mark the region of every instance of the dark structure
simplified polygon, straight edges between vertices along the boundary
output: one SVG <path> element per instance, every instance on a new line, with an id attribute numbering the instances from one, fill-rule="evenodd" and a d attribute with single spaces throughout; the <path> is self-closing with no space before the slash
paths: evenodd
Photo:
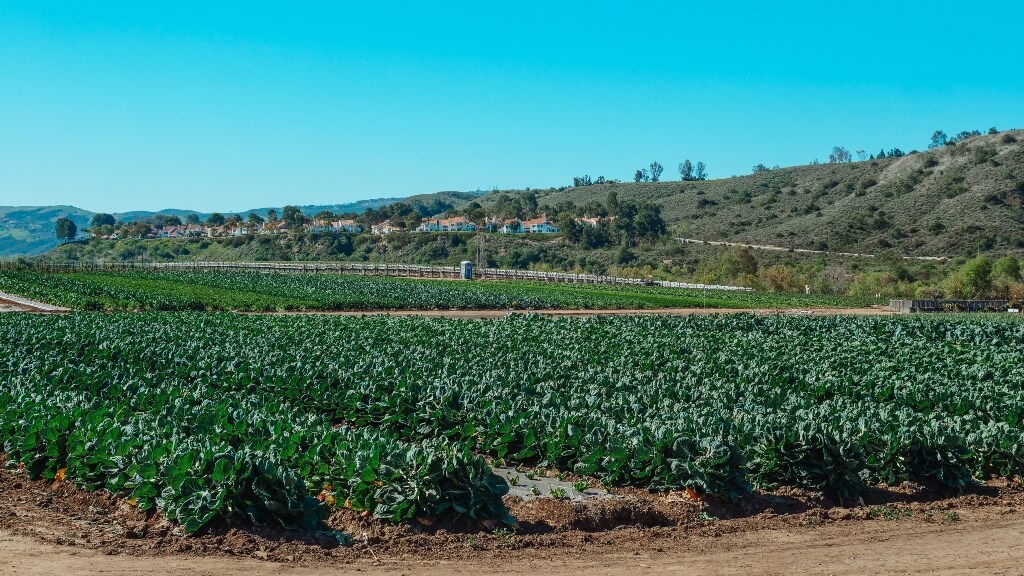
<path id="1" fill-rule="evenodd" d="M 891 310 L 900 313 L 936 312 L 1007 312 L 1009 302 L 1005 300 L 891 300 L 889 306 Z"/>

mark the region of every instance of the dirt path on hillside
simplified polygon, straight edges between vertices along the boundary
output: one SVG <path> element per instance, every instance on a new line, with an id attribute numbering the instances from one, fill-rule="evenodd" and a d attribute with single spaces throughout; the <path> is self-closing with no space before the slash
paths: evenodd
<path id="1" fill-rule="evenodd" d="M 819 527 L 792 527 L 685 540 L 677 547 L 628 552 L 567 549 L 518 551 L 497 557 L 482 552 L 480 559 L 440 560 L 397 560 L 385 558 L 332 565 L 305 566 L 226 556 L 191 556 L 138 557 L 44 543 L 31 538 L 0 531 L 0 572 L 14 576 L 42 576 L 87 574 L 126 575 L 199 575 L 254 576 L 281 574 L 300 576 L 349 574 L 355 572 L 369 575 L 404 574 L 411 576 L 470 574 L 529 575 L 547 574 L 582 575 L 602 574 L 632 576 L 639 574 L 819 574 L 842 575 L 865 574 L 1024 574 L 1024 514 L 1008 509 L 965 512 L 956 523 L 931 523 L 919 520 L 886 520 L 854 521 Z"/>

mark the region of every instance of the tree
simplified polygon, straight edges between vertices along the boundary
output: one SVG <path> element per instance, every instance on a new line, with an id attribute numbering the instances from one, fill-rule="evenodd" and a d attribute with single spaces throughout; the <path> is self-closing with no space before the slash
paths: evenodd
<path id="1" fill-rule="evenodd" d="M 991 135 L 998 134 L 998 131 L 996 127 L 992 127 L 988 129 L 988 134 Z"/>
<path id="2" fill-rule="evenodd" d="M 201 221 L 198 214 L 192 213 L 187 216 L 185 220 L 186 224 L 194 226 L 194 225 L 198 225 Z"/>
<path id="3" fill-rule="evenodd" d="M 227 223 L 234 227 L 239 226 L 243 221 L 242 217 L 238 214 L 233 214 L 227 218 Z"/>
<path id="4" fill-rule="evenodd" d="M 650 174 L 646 168 L 640 169 L 635 172 L 634 178 L 636 182 L 648 182 L 652 180 Z"/>
<path id="5" fill-rule="evenodd" d="M 523 206 L 531 217 L 539 213 L 539 199 L 536 191 L 527 191 L 521 195 Z"/>
<path id="6" fill-rule="evenodd" d="M 948 138 L 945 132 L 941 130 L 936 130 L 932 135 L 930 143 L 928 147 L 930 149 L 940 147 L 947 143 Z"/>
<path id="7" fill-rule="evenodd" d="M 283 207 L 282 220 L 293 230 L 301 226 L 305 221 L 305 217 L 298 206 L 288 205 Z"/>
<path id="8" fill-rule="evenodd" d="M 878 154 L 876 157 L 876 158 L 881 159 L 886 158 L 886 153 L 884 149 L 884 147 Z"/>
<path id="9" fill-rule="evenodd" d="M 264 223 L 264 219 L 260 215 L 255 212 L 250 212 L 247 217 L 247 222 L 248 220 L 249 225 L 254 227 L 260 225 Z"/>
<path id="10" fill-rule="evenodd" d="M 680 163 L 678 167 L 680 177 L 682 181 L 690 181 L 695 179 L 693 173 L 693 166 L 688 158 L 684 162 Z"/>
<path id="11" fill-rule="evenodd" d="M 613 216 L 617 215 L 619 208 L 619 202 L 617 194 L 614 190 L 610 190 L 607 195 L 605 205 L 605 207 L 609 216 Z"/>
<path id="12" fill-rule="evenodd" d="M 661 206 L 649 202 L 645 202 L 637 207 L 636 214 L 632 221 L 632 235 L 645 240 L 652 241 L 667 234 L 667 227 L 661 214 Z"/>
<path id="13" fill-rule="evenodd" d="M 861 149 L 856 151 L 857 156 L 859 161 L 863 161 L 867 159 L 867 153 L 865 150 Z"/>
<path id="14" fill-rule="evenodd" d="M 842 146 L 834 146 L 829 156 L 829 163 L 832 164 L 850 162 L 852 158 L 851 153 Z"/>
<path id="15" fill-rule="evenodd" d="M 91 220 L 91 226 L 94 228 L 102 226 L 113 226 L 116 222 L 114 218 L 111 214 L 99 213 L 93 216 Z"/>
<path id="16" fill-rule="evenodd" d="M 150 225 L 142 221 L 138 221 L 131 224 L 128 229 L 128 236 L 135 238 L 142 238 L 149 234 L 151 227 Z"/>
<path id="17" fill-rule="evenodd" d="M 763 164 L 764 163 L 759 163 L 752 168 L 752 173 L 756 174 L 759 173 L 770 171 L 770 168 Z"/>
<path id="18" fill-rule="evenodd" d="M 74 240 L 77 235 L 77 225 L 71 220 L 65 217 L 60 217 L 55 222 L 55 233 L 56 237 L 64 242 L 69 242 Z"/>
<path id="19" fill-rule="evenodd" d="M 699 181 L 703 181 L 707 179 L 706 166 L 703 161 L 698 161 L 696 165 L 696 169 L 695 173 L 694 178 Z"/>
<path id="20" fill-rule="evenodd" d="M 226 218 L 220 213 L 214 212 L 209 215 L 207 219 L 207 224 L 213 226 L 221 226 L 225 224 Z"/>
<path id="21" fill-rule="evenodd" d="M 1017 281 L 1021 279 L 1021 274 L 1020 263 L 1013 255 L 1008 255 L 1001 258 L 994 263 L 992 270 L 992 276 L 1007 281 Z"/>
<path id="22" fill-rule="evenodd" d="M 482 223 L 486 218 L 485 212 L 482 206 L 477 201 L 472 201 L 463 208 L 462 213 L 465 218 L 471 222 L 478 223 Z"/>
<path id="23" fill-rule="evenodd" d="M 269 209 L 267 215 L 267 221 L 273 223 L 278 221 L 278 214 L 276 210 L 277 209 Z"/>
<path id="24" fill-rule="evenodd" d="M 948 295 L 958 298 L 979 298 L 988 294 L 992 286 L 992 262 L 984 256 L 979 256 L 967 262 L 946 280 L 946 291 Z"/>
<path id="25" fill-rule="evenodd" d="M 315 216 L 314 220 L 326 221 L 330 221 L 334 219 L 335 215 L 331 211 L 327 210 L 323 210 Z"/>
<path id="26" fill-rule="evenodd" d="M 663 166 L 657 161 L 653 161 L 650 165 L 650 173 L 652 182 L 658 182 L 663 171 Z"/>

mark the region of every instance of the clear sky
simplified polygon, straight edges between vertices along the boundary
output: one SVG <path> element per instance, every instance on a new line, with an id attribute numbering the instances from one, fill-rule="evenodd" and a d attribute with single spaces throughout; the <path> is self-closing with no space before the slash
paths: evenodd
<path id="1" fill-rule="evenodd" d="M 856 149 L 924 148 L 932 131 L 1024 127 L 1024 50 L 1020 43 L 1023 2 L 576 2 L 435 3 L 345 2 L 62 2 L 3 0 L 0 4 L 0 205 L 72 204 L 97 211 L 175 208 L 230 211 L 270 205 L 328 203 L 438 191 L 568 185 L 575 174 L 628 179 L 636 169 L 658 159 L 670 178 L 682 159 L 705 160 L 712 178 L 748 173 L 755 163 L 793 165 L 826 158 L 833 144 Z"/>

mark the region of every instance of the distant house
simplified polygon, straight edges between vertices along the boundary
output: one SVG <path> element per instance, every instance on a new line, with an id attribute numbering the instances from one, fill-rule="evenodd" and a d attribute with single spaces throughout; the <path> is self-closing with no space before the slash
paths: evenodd
<path id="1" fill-rule="evenodd" d="M 400 232 L 405 230 L 404 227 L 394 224 L 389 220 L 371 226 L 371 232 L 376 235 L 386 235 L 395 232 Z"/>
<path id="2" fill-rule="evenodd" d="M 286 222 L 282 221 L 278 221 L 273 223 L 268 223 L 264 228 L 266 233 L 273 234 L 286 234 L 290 232 L 291 228 Z"/>
<path id="3" fill-rule="evenodd" d="M 354 220 L 350 219 L 345 219 L 334 222 L 336 228 L 343 232 L 357 234 L 362 232 L 363 230 L 362 226 Z"/>
<path id="4" fill-rule="evenodd" d="M 435 218 L 423 220 L 420 225 L 415 229 L 419 232 L 472 232 L 477 230 L 477 225 L 463 217 L 459 216 L 454 218 L 441 219 Z"/>
<path id="5" fill-rule="evenodd" d="M 418 232 L 437 232 L 444 231 L 440 219 L 425 219 L 419 224 L 415 230 Z"/>
<path id="6" fill-rule="evenodd" d="M 332 221 L 316 220 L 308 223 L 304 226 L 309 232 L 332 233 L 339 233 L 343 232 L 350 233 L 358 233 L 362 232 L 362 227 L 354 220 L 346 219 L 344 220 L 336 220 Z"/>
<path id="7" fill-rule="evenodd" d="M 505 234 L 512 234 L 523 233 L 525 230 L 523 226 L 523 222 L 517 219 L 510 219 L 504 221 L 498 229 L 498 232 Z"/>
<path id="8" fill-rule="evenodd" d="M 542 214 L 540 217 L 533 219 L 523 221 L 521 224 L 525 231 L 531 233 L 555 233 L 559 232 L 559 228 L 551 221 L 547 218 L 546 214 Z"/>
<path id="9" fill-rule="evenodd" d="M 161 228 L 156 231 L 156 238 L 175 238 L 182 237 L 184 233 L 184 227 L 180 226 L 166 226 Z"/>
<path id="10" fill-rule="evenodd" d="M 605 220 L 610 221 L 614 221 L 615 217 L 613 216 L 605 218 L 599 217 L 585 217 L 575 218 L 576 222 L 581 225 L 586 225 L 595 228 L 598 226 L 601 221 Z"/>

